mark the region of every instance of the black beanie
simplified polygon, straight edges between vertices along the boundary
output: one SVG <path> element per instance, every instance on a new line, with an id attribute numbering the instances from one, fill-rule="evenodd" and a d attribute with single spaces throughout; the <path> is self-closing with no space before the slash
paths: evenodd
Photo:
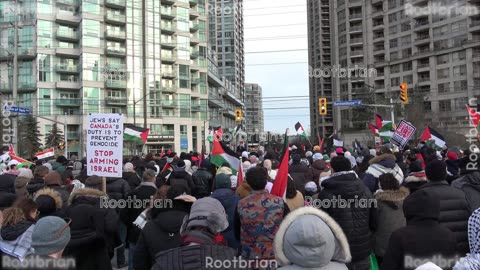
<path id="1" fill-rule="evenodd" d="M 46 216 L 52 214 L 56 211 L 56 205 L 55 201 L 51 196 L 47 195 L 40 195 L 35 201 L 42 216 Z"/>
<path id="2" fill-rule="evenodd" d="M 404 216 L 408 221 L 414 219 L 427 219 L 438 220 L 440 213 L 440 201 L 438 197 L 421 189 L 416 191 L 405 198 L 403 205 Z"/>
<path id="3" fill-rule="evenodd" d="M 426 167 L 425 172 L 428 179 L 430 181 L 436 182 L 445 180 L 447 176 L 447 169 L 446 164 L 444 161 L 438 160 L 432 160 Z"/>

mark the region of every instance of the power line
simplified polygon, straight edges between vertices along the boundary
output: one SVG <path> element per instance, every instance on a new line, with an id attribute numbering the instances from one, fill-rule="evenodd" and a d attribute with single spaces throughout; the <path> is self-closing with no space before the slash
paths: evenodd
<path id="1" fill-rule="evenodd" d="M 303 13 L 305 14 L 307 13 L 306 9 L 305 11 L 294 11 L 284 12 L 274 13 L 258 14 L 244 15 L 244 17 L 248 17 L 261 16 L 270 16 L 274 15 L 291 14 Z"/>
<path id="2" fill-rule="evenodd" d="M 305 49 L 293 49 L 281 50 L 265 51 L 257 51 L 249 52 L 245 52 L 245 54 L 250 54 L 267 53 L 274 53 L 285 52 L 300 51 L 304 51 L 308 50 L 307 48 Z"/>
<path id="3" fill-rule="evenodd" d="M 275 63 L 259 64 L 246 64 L 246 66 L 271 66 L 280 65 L 301 64 L 308 64 L 308 62 L 286 62 L 282 63 Z"/>
<path id="4" fill-rule="evenodd" d="M 287 5 L 285 6 L 279 6 L 265 7 L 253 8 L 243 9 L 244 11 L 253 10 L 258 10 L 263 9 L 261 10 L 268 9 L 277 8 L 294 7 L 306 7 L 306 5 Z"/>
<path id="5" fill-rule="evenodd" d="M 261 26 L 253 27 L 248 27 L 244 28 L 244 30 L 247 29 L 253 29 L 264 28 L 268 28 L 283 27 L 296 26 L 301 25 L 307 27 L 307 24 L 305 23 L 300 23 L 296 24 L 292 24 L 278 25 Z"/>

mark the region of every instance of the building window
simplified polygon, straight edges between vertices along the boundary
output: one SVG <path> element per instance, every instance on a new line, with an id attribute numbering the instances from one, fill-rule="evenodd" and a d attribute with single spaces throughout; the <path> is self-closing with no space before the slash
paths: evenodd
<path id="1" fill-rule="evenodd" d="M 468 104 L 468 98 L 466 97 L 461 97 L 463 98 L 459 98 L 455 99 L 455 109 L 459 111 L 465 109 L 465 104 Z"/>
<path id="2" fill-rule="evenodd" d="M 437 72 L 437 79 L 444 79 L 449 77 L 449 68 L 445 68 L 443 69 L 438 69 Z"/>
<path id="3" fill-rule="evenodd" d="M 424 102 L 423 103 L 423 108 L 425 112 L 431 112 L 431 103 L 430 101 L 426 101 Z"/>
<path id="4" fill-rule="evenodd" d="M 455 81 L 454 84 L 454 91 L 458 92 L 465 91 L 466 91 L 468 87 L 467 80 L 462 80 L 460 81 Z"/>
<path id="5" fill-rule="evenodd" d="M 390 47 L 390 48 L 394 48 L 398 46 L 398 42 L 397 39 L 392 39 L 389 41 Z"/>
<path id="6" fill-rule="evenodd" d="M 449 54 L 445 54 L 437 56 L 437 65 L 439 65 L 447 63 L 449 60 Z"/>
<path id="7" fill-rule="evenodd" d="M 450 112 L 451 110 L 451 101 L 449 100 L 443 100 L 439 101 L 439 108 L 440 112 Z M 464 105 L 465 107 L 465 104 Z"/>
<path id="8" fill-rule="evenodd" d="M 403 71 L 411 71 L 412 69 L 412 62 L 406 62 L 408 63 L 403 63 L 402 67 L 403 69 Z"/>
<path id="9" fill-rule="evenodd" d="M 438 84 L 438 92 L 441 93 L 446 93 L 450 91 L 450 83 L 441 83 L 443 84 Z"/>

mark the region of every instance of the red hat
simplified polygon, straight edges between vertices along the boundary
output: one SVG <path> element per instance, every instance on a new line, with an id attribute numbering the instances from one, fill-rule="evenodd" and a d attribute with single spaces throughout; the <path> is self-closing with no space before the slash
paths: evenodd
<path id="1" fill-rule="evenodd" d="M 198 160 L 198 158 L 194 156 L 191 157 L 191 158 L 193 162 L 197 162 Z"/>
<path id="2" fill-rule="evenodd" d="M 448 152 L 447 157 L 449 160 L 456 160 L 458 159 L 458 155 L 454 152 Z"/>
<path id="3" fill-rule="evenodd" d="M 344 153 L 343 148 L 336 148 L 336 153 L 339 154 L 343 154 Z"/>

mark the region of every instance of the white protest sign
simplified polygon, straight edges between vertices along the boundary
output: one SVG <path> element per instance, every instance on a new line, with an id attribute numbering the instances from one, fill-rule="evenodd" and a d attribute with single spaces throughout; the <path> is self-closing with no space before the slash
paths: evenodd
<path id="1" fill-rule="evenodd" d="M 89 114 L 87 120 L 87 175 L 90 176 L 95 175 L 103 177 L 122 177 L 123 145 L 123 115 L 119 114 Z"/>

